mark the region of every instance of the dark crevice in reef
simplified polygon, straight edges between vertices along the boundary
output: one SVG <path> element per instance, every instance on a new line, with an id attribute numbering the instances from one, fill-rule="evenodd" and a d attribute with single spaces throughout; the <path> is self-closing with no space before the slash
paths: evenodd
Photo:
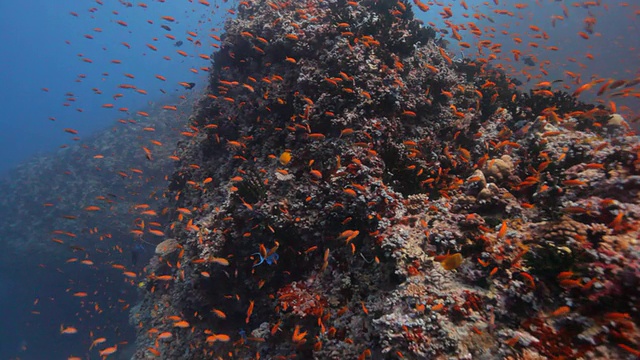
<path id="1" fill-rule="evenodd" d="M 313 1 L 240 5 L 236 18 L 227 22 L 220 49 L 214 53 L 209 88 L 191 119 L 189 137 L 180 144 L 180 167 L 173 176 L 167 195 L 177 207 L 169 234 L 178 241 L 152 260 L 142 300 L 130 315 L 139 330 L 136 358 L 145 359 L 151 347 L 165 358 L 196 359 L 225 357 L 282 359 L 289 358 L 434 358 L 471 354 L 474 358 L 573 355 L 590 351 L 596 356 L 610 357 L 618 351 L 617 341 L 598 329 L 611 316 L 603 305 L 625 290 L 630 300 L 615 303 L 621 315 L 610 331 L 635 330 L 637 289 L 623 285 L 637 283 L 637 238 L 638 144 L 619 118 L 563 93 L 518 93 L 515 81 L 482 60 L 452 59 L 433 30 L 413 19 L 413 6 L 403 1 Z M 569 301 L 574 305 L 561 321 L 547 315 Z M 190 329 L 175 328 L 168 317 L 176 314 L 188 320 Z M 147 332 L 152 328 L 171 332 L 172 338 L 157 341 Z M 599 234 L 598 247 L 590 246 L 591 234 Z M 624 199 L 614 193 L 621 187 L 630 193 Z M 614 270 L 633 267 L 635 273 Z M 173 281 L 159 280 L 169 274 Z"/>

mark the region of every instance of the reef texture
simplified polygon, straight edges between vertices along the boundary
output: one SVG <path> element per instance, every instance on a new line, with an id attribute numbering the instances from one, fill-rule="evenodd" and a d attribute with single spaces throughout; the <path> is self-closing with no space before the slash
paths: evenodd
<path id="1" fill-rule="evenodd" d="M 77 140 L 75 144 L 67 146 L 53 154 L 37 156 L 23 163 L 0 180 L 0 187 L 5 190 L 0 198 L 0 215 L 3 220 L 0 226 L 0 269 L 6 270 L 24 267 L 24 259 L 56 267 L 70 257 L 87 258 L 97 254 L 93 250 L 97 248 L 104 251 L 116 244 L 125 249 L 134 243 L 126 240 L 134 238 L 130 232 L 135 223 L 149 219 L 141 212 L 151 209 L 160 209 L 167 205 L 162 194 L 167 185 L 165 174 L 173 172 L 175 160 L 168 158 L 173 155 L 182 129 L 186 122 L 185 117 L 176 116 L 176 112 L 163 110 L 156 104 L 144 109 L 149 117 L 135 116 L 129 120 L 123 120 L 97 135 Z M 174 100 L 182 110 L 189 112 L 193 101 L 186 97 Z M 148 156 L 143 147 L 151 151 Z M 122 261 L 112 257 L 110 261 Z M 140 207 L 144 202 L 149 207 Z"/>
<path id="2" fill-rule="evenodd" d="M 175 211 L 165 232 L 177 241 L 174 251 L 164 251 L 151 261 L 140 304 L 133 309 L 130 321 L 138 327 L 136 358 L 199 359 L 209 358 L 324 359 L 387 359 L 464 358 L 472 359 L 629 358 L 640 346 L 638 327 L 640 298 L 639 235 L 640 143 L 620 116 L 581 102 L 562 92 L 518 93 L 512 81 L 482 59 L 451 59 L 433 31 L 414 20 L 410 3 L 395 0 L 327 1 L 241 3 L 236 18 L 227 22 L 221 48 L 214 53 L 209 88 L 191 119 L 191 135 L 179 148 L 180 166 L 168 187 Z"/>

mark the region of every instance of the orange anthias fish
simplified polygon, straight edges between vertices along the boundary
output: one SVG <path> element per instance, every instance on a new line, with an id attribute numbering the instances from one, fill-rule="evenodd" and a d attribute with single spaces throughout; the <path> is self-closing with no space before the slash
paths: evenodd
<path id="1" fill-rule="evenodd" d="M 94 340 L 91 344 L 89 350 L 90 350 L 97 345 L 105 342 L 106 340 L 106 338 L 102 337 Z"/>
<path id="2" fill-rule="evenodd" d="M 100 356 L 105 356 L 110 355 L 116 352 L 117 350 L 117 345 L 113 345 L 115 346 L 109 347 L 104 349 L 99 352 Z"/>
<path id="3" fill-rule="evenodd" d="M 74 327 L 70 326 L 65 328 L 62 324 L 60 327 L 60 333 L 63 334 L 75 334 L 79 331 Z"/>

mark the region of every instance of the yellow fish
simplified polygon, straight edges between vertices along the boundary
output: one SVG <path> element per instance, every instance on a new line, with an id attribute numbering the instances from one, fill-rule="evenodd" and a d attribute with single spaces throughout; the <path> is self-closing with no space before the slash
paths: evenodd
<path id="1" fill-rule="evenodd" d="M 445 270 L 452 270 L 458 268 L 460 264 L 461 264 L 463 259 L 461 254 L 460 253 L 456 253 L 449 256 L 442 261 L 441 260 L 441 264 Z"/>
<path id="2" fill-rule="evenodd" d="M 288 151 L 286 151 L 282 153 L 279 158 L 279 162 L 284 166 L 288 164 L 291 160 L 291 153 Z"/>

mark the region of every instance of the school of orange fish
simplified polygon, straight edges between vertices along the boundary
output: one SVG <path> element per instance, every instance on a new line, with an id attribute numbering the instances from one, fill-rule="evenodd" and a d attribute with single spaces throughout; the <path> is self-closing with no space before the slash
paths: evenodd
<path id="1" fill-rule="evenodd" d="M 130 198 L 128 233 L 131 239 L 157 245 L 153 259 L 142 270 L 123 265 L 122 248 L 100 224 L 118 210 L 107 193 L 81 205 L 84 215 L 61 214 L 65 220 L 90 219 L 54 230 L 51 241 L 65 246 L 86 235 L 114 244 L 94 262 L 92 246 L 83 244 L 83 254 L 65 262 L 121 271 L 123 281 L 139 291 L 139 304 L 115 303 L 128 312 L 137 336 L 135 342 L 103 336 L 99 330 L 80 333 L 73 319 L 60 326 L 60 336 L 88 338 L 87 354 L 113 359 L 126 347 L 136 346 L 134 358 L 346 359 L 497 358 L 640 358 L 639 295 L 640 143 L 633 129 L 638 118 L 638 73 L 618 78 L 589 76 L 556 67 L 537 50 L 562 53 L 553 36 L 572 36 L 587 43 L 600 36 L 595 10 L 615 6 L 640 14 L 637 4 L 594 1 L 510 3 L 498 0 L 474 6 L 461 2 L 377 0 L 240 1 L 225 5 L 199 0 L 199 4 L 230 19 L 220 33 L 188 32 L 186 38 L 195 51 L 172 49 L 179 57 L 202 58 L 203 66 L 190 72 L 209 72 L 208 84 L 188 120 L 176 149 L 155 137 L 133 144 L 145 169 L 132 163 L 128 170 L 113 169 L 113 177 L 123 181 L 148 176 L 160 154 L 178 165 L 174 174 L 153 174 L 170 182 L 168 188 L 156 190 L 145 204 L 137 193 Z M 117 107 L 118 98 L 147 93 L 130 82 L 136 74 L 125 73 L 126 79 L 102 106 L 131 116 L 120 123 L 151 135 L 154 112 Z M 529 24 L 523 33 L 511 32 L 506 25 L 517 19 L 525 22 L 535 7 L 553 8 L 548 23 Z M 575 34 L 554 34 L 553 29 L 570 17 L 584 17 L 582 29 Z M 166 29 L 179 18 L 167 15 L 147 20 L 172 41 L 182 38 Z M 84 161 L 99 166 L 109 158 L 97 147 L 87 147 Z M 68 294 L 103 311 L 86 288 L 70 288 Z M 182 95 L 179 103 L 158 106 L 155 113 L 178 113 L 188 96 Z M 154 3 L 123 4 L 123 8 L 158 6 Z M 567 61 L 587 70 L 588 66 L 571 55 Z M 80 141 L 78 130 L 68 127 L 61 129 Z M 174 85 L 189 90 L 194 84 L 181 81 Z M 549 71 L 563 75 L 562 81 L 550 79 Z M 496 36 L 511 40 L 509 46 L 496 42 Z M 128 22 L 117 19 L 114 25 L 128 28 Z M 579 101 L 587 95 L 597 106 Z M 98 14 L 101 0 L 88 12 Z M 150 41 L 147 50 L 162 51 Z M 70 92 L 65 107 L 75 100 Z M 70 17 L 87 16 L 75 10 Z M 68 359 L 84 358 L 70 353 Z"/>

